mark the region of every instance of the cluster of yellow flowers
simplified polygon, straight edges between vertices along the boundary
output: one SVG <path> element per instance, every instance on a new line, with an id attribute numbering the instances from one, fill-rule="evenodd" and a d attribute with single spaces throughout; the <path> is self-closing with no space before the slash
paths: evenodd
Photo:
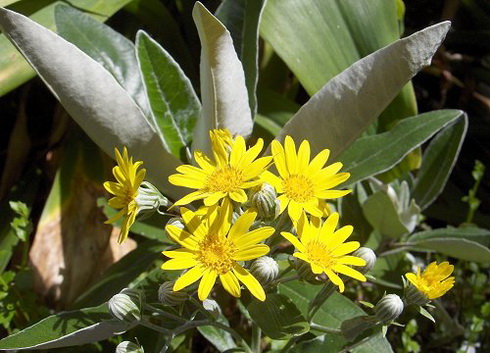
<path id="1" fill-rule="evenodd" d="M 353 227 L 348 225 L 337 229 L 340 214 L 330 212 L 326 200 L 340 198 L 351 191 L 332 189 L 349 179 L 349 173 L 340 173 L 341 162 L 326 165 L 329 155 L 329 149 L 323 150 L 311 159 L 311 150 L 308 141 L 303 141 L 297 150 L 294 141 L 290 136 L 286 136 L 283 144 L 276 140 L 271 143 L 271 156 L 261 156 L 264 144 L 261 138 L 248 149 L 242 136 L 233 137 L 228 130 L 211 130 L 210 134 L 212 153 L 211 157 L 198 150 L 194 152 L 195 165 L 182 165 L 176 168 L 178 173 L 169 176 L 169 183 L 194 190 L 175 202 L 172 207 L 180 206 L 180 221 L 169 222 L 165 228 L 169 237 L 182 247 L 162 252 L 169 260 L 162 265 L 163 270 L 186 270 L 175 282 L 173 290 L 178 291 L 200 280 L 198 288 L 198 296 L 202 301 L 208 297 L 218 278 L 225 290 L 235 297 L 240 297 L 242 283 L 258 300 L 265 301 L 266 295 L 261 283 L 241 263 L 259 258 L 269 253 L 271 249 L 264 241 L 279 233 L 296 248 L 293 256 L 309 264 L 314 275 L 324 274 L 343 292 L 345 287 L 341 275 L 345 275 L 360 281 L 366 281 L 365 276 L 351 266 L 365 266 L 366 260 L 350 254 L 361 246 L 357 241 L 346 241 L 352 233 Z M 108 202 L 111 207 L 122 209 L 109 223 L 124 216 L 121 232 L 120 242 L 124 241 L 138 212 L 138 196 L 140 185 L 145 175 L 145 169 L 138 170 L 142 162 L 132 162 L 125 147 L 122 155 L 116 150 L 117 165 L 113 171 L 117 182 L 105 182 L 104 187 L 115 196 Z M 265 222 L 250 199 L 265 185 L 273 189 L 277 209 L 273 218 L 290 217 L 291 232 L 281 231 L 276 222 Z M 195 211 L 183 206 L 200 199 L 203 204 Z M 407 275 L 408 279 L 415 284 L 422 282 Z"/>

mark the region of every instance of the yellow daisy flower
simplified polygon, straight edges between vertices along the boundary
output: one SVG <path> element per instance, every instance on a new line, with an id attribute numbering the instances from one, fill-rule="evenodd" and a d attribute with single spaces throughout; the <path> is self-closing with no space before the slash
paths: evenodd
<path id="1" fill-rule="evenodd" d="M 343 292 L 345 288 L 343 281 L 338 275 L 338 273 L 351 277 L 360 281 L 366 281 L 365 275 L 349 266 L 365 266 L 365 260 L 359 257 L 346 255 L 359 248 L 360 244 L 356 241 L 344 242 L 351 234 L 353 230 L 352 226 L 348 225 L 336 230 L 339 218 L 339 213 L 332 213 L 322 225 L 321 219 L 313 217 L 311 223 L 303 212 L 298 222 L 297 231 L 299 238 L 288 232 L 280 232 L 298 251 L 292 255 L 310 264 L 312 272 L 315 274 L 325 273 L 332 282 L 339 287 L 340 292 Z"/>
<path id="2" fill-rule="evenodd" d="M 185 208 L 181 208 L 181 213 L 185 226 L 185 230 L 173 225 L 166 225 L 167 234 L 183 248 L 163 252 L 163 254 L 171 259 L 162 264 L 162 270 L 189 270 L 177 279 L 173 287 L 173 291 L 178 291 L 199 280 L 198 294 L 199 300 L 205 300 L 209 295 L 218 277 L 225 290 L 235 297 L 240 297 L 241 291 L 240 282 L 244 284 L 257 299 L 264 301 L 266 296 L 264 291 L 258 280 L 237 262 L 246 261 L 258 258 L 267 254 L 270 250 L 267 245 L 259 243 L 274 233 L 274 227 L 263 227 L 250 231 L 250 227 L 256 219 L 257 213 L 248 211 L 241 215 L 233 225 L 231 225 L 232 207 L 228 201 L 222 206 L 216 206 L 210 207 L 208 213 L 204 218 Z"/>
<path id="3" fill-rule="evenodd" d="M 239 203 L 243 203 L 247 201 L 245 190 L 260 184 L 259 176 L 270 164 L 272 157 L 265 157 L 257 158 L 263 147 L 263 140 L 259 138 L 255 145 L 247 150 L 244 139 L 241 135 L 230 141 L 229 133 L 213 130 L 210 134 L 213 149 L 214 161 L 200 151 L 194 151 L 194 157 L 199 167 L 188 165 L 181 165 L 176 169 L 180 174 L 169 175 L 169 182 L 175 185 L 197 189 L 176 202 L 175 206 L 184 205 L 199 199 L 203 199 L 206 206 L 214 205 L 221 199 L 228 198 Z"/>
<path id="4" fill-rule="evenodd" d="M 128 156 L 128 151 L 124 146 L 122 156 L 116 148 L 115 153 L 117 164 L 112 171 L 117 182 L 108 181 L 103 184 L 105 189 L 110 193 L 114 195 L 108 202 L 109 206 L 117 209 L 121 209 L 117 214 L 105 222 L 107 224 L 112 223 L 122 217 L 124 217 L 121 227 L 121 231 L 118 239 L 118 243 L 122 243 L 128 236 L 129 229 L 134 222 L 139 210 L 138 204 L 136 200 L 138 196 L 138 189 L 146 176 L 146 169 L 137 170 L 144 162 L 138 161 L 133 163 L 133 158 Z"/>
<path id="5" fill-rule="evenodd" d="M 438 266 L 436 262 L 432 262 L 424 271 L 422 275 L 419 267 L 416 273 L 408 273 L 404 275 L 414 286 L 430 300 L 438 298 L 442 296 L 454 286 L 455 281 L 455 277 L 450 277 L 455 267 L 447 262 L 442 262 Z"/>
<path id="6" fill-rule="evenodd" d="M 276 140 L 272 141 L 271 148 L 274 161 L 279 177 L 267 171 L 262 175 L 262 179 L 275 187 L 280 196 L 278 197 L 281 207 L 281 214 L 287 207 L 290 218 L 295 222 L 299 219 L 303 210 L 316 217 L 326 216 L 329 212 L 325 200 L 339 198 L 348 194 L 351 190 L 330 190 L 350 178 L 350 173 L 337 173 L 342 167 L 342 163 L 337 162 L 324 168 L 330 153 L 328 149 L 323 150 L 310 161 L 310 145 L 306 139 L 302 142 L 297 153 L 294 141 L 289 135 L 285 137 L 284 147 Z"/>

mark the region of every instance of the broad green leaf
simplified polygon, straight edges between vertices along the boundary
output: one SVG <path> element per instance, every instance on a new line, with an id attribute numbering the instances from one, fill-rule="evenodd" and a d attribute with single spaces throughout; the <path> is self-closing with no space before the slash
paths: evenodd
<path id="1" fill-rule="evenodd" d="M 115 319 L 108 313 L 107 303 L 97 307 L 62 313 L 53 315 L 19 332 L 0 340 L 0 350 L 13 351 L 31 349 L 47 349 L 72 346 L 95 342 L 109 338 L 130 328 L 128 324 Z"/>
<path id="2" fill-rule="evenodd" d="M 216 16 L 225 26 L 229 30 L 232 37 L 234 46 L 239 58 L 242 62 L 245 75 L 246 86 L 248 91 L 249 104 L 253 116 L 255 116 L 257 109 L 256 104 L 257 100 L 256 93 L 256 89 L 258 78 L 258 49 L 259 29 L 262 12 L 264 8 L 265 0 L 224 0 L 216 11 Z"/>
<path id="3" fill-rule="evenodd" d="M 373 227 L 382 234 L 394 238 L 398 238 L 409 231 L 402 221 L 393 202 L 385 191 L 381 190 L 369 196 L 362 206 L 363 212 L 366 218 Z"/>
<path id="4" fill-rule="evenodd" d="M 454 110 L 441 110 L 427 113 L 404 119 L 399 122 L 389 131 L 381 134 L 368 136 L 356 140 L 338 159 L 343 162 L 344 166 L 343 171 L 350 172 L 351 176 L 346 184 L 352 185 L 371 176 L 388 170 L 395 165 L 407 155 L 411 151 L 420 145 L 446 126 L 455 120 L 465 115 L 462 111 Z"/>
<path id="5" fill-rule="evenodd" d="M 457 258 L 470 261 L 483 262 L 490 262 L 490 230 L 473 227 L 461 227 L 459 228 L 448 228 L 426 231 L 413 234 L 407 241 L 410 247 L 414 249 L 419 249 L 433 250 Z"/>
<path id="6" fill-rule="evenodd" d="M 332 79 L 301 108 L 285 126 L 278 138 L 282 141 L 286 135 L 290 135 L 298 142 L 304 139 L 309 139 L 314 154 L 327 147 L 331 150 L 331 158 L 335 160 L 379 115 L 406 83 L 410 79 L 424 66 L 429 64 L 431 58 L 441 43 L 450 27 L 450 23 L 446 21 L 427 28 L 408 37 L 397 41 L 360 60 Z"/>
<path id="7" fill-rule="evenodd" d="M 468 123 L 466 115 L 464 117 L 439 133 L 429 145 L 425 151 L 423 156 L 422 165 L 416 179 L 412 195 L 422 209 L 428 208 L 437 197 L 443 190 L 460 152 L 464 138 L 466 134 Z"/>
<path id="8" fill-rule="evenodd" d="M 97 305 L 109 300 L 114 294 L 124 288 L 146 270 L 159 258 L 163 258 L 161 251 L 165 250 L 165 245 L 158 241 L 151 240 L 140 243 L 137 248 L 125 256 L 109 268 L 96 283 L 80 296 L 77 299 L 73 305 L 73 308 L 80 308 Z"/>
<path id="9" fill-rule="evenodd" d="M 0 34 L 0 51 L 2 54 L 0 57 L 0 96 L 2 96 L 35 76 L 35 72 L 26 61 L 9 41 L 4 34 Z M 88 13 L 100 21 L 104 21 L 132 0 L 73 0 L 69 3 L 75 7 Z M 34 13 L 29 17 L 36 22 L 41 24 L 46 27 L 54 30 L 54 10 L 56 5 L 64 1 L 56 1 Z M 21 1 L 21 5 L 26 1 Z M 34 4 L 37 0 L 33 1 Z"/>
<path id="10" fill-rule="evenodd" d="M 5 9 L 0 9 L 0 28 L 18 48 L 38 73 L 65 108 L 94 142 L 112 157 L 114 147 L 127 146 L 130 152 L 136 160 L 143 160 L 148 171 L 148 179 L 161 188 L 168 196 L 178 198 L 182 192 L 168 183 L 167 177 L 180 162 L 166 151 L 159 136 L 148 123 L 141 111 L 128 94 L 104 68 L 72 44 L 24 16 Z"/>
<path id="11" fill-rule="evenodd" d="M 215 346 L 218 351 L 223 352 L 237 347 L 230 333 L 215 327 L 216 326 L 199 326 L 198 330 L 207 340 Z M 223 316 L 225 315 L 220 315 L 217 319 L 217 321 L 224 325 L 229 326 L 229 321 Z"/>
<path id="12" fill-rule="evenodd" d="M 213 16 L 200 2 L 196 2 L 193 11 L 193 17 L 196 24 L 201 42 L 201 64 L 200 68 L 202 113 L 194 131 L 193 149 L 197 149 L 210 153 L 209 129 L 226 128 L 233 134 L 239 134 L 246 138 L 251 134 L 253 127 L 253 122 L 248 100 L 248 96 L 242 64 L 239 60 L 235 51 L 230 34 L 220 21 Z"/>
<path id="13" fill-rule="evenodd" d="M 340 335 L 322 335 L 314 338 L 314 339 L 298 343 L 291 349 L 291 353 L 336 353 L 341 352 L 343 347 L 345 344 L 345 339 Z"/>
<path id="14" fill-rule="evenodd" d="M 272 293 L 267 295 L 266 301 L 262 302 L 254 300 L 248 305 L 247 309 L 254 322 L 256 322 L 264 332 L 268 336 L 273 339 L 288 339 L 294 336 L 308 332 L 309 328 L 308 322 L 298 309 L 293 301 L 286 296 L 276 293 Z"/>
<path id="15" fill-rule="evenodd" d="M 136 45 L 139 65 L 141 70 L 146 91 L 149 100 L 153 118 L 161 134 L 167 150 L 177 157 L 186 157 L 185 148 L 191 141 L 193 130 L 201 109 L 199 101 L 194 91 L 191 83 L 175 60 L 154 40 L 143 31 L 138 31 L 136 39 Z"/>
<path id="16" fill-rule="evenodd" d="M 335 329 L 340 329 L 342 322 L 357 316 L 366 315 L 364 311 L 347 298 L 339 293 L 334 292 L 320 308 L 314 318 L 313 322 L 320 325 Z M 279 285 L 279 293 L 291 299 L 305 316 L 310 303 L 315 297 L 320 288 L 318 286 L 314 286 L 297 281 L 294 281 Z M 372 346 L 373 351 L 385 352 L 389 344 L 385 338 L 377 339 L 377 335 L 373 335 L 368 341 L 361 343 L 358 347 L 360 348 L 366 345 Z M 334 339 L 334 345 L 348 344 L 342 337 L 333 339 L 332 336 L 326 334 L 325 347 Z M 325 348 L 325 352 L 329 351 Z"/>
<path id="17" fill-rule="evenodd" d="M 0 0 L 0 7 L 6 7 L 14 3 L 21 1 L 22 0 Z"/>
<path id="18" fill-rule="evenodd" d="M 305 0 L 301 1 L 289 0 L 269 0 L 264 11 L 261 34 L 291 69 L 302 85 L 310 95 L 315 94 L 326 82 L 361 58 L 399 39 L 400 35 L 395 1 L 377 0 Z M 396 98 L 380 116 L 380 131 L 385 131 L 392 123 L 405 117 L 417 114 L 415 96 L 410 82 L 402 90 Z"/>
<path id="19" fill-rule="evenodd" d="M 135 48 L 133 43 L 125 37 L 106 25 L 101 23 L 85 13 L 65 4 L 60 4 L 55 7 L 55 20 L 57 32 L 60 36 L 75 45 L 93 59 L 102 65 L 130 95 L 135 102 L 148 117 L 149 113 L 148 101 L 144 93 L 143 85 L 135 53 Z"/>

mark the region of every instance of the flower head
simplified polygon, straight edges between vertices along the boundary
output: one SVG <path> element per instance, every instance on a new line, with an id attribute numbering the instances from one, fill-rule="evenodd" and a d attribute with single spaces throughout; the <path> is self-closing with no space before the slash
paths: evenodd
<path id="1" fill-rule="evenodd" d="M 206 300 L 218 277 L 225 290 L 234 296 L 239 297 L 241 293 L 240 282 L 244 284 L 254 296 L 261 300 L 265 300 L 265 292 L 257 279 L 237 262 L 252 260 L 267 254 L 270 249 L 266 244 L 257 244 L 274 233 L 273 227 L 263 227 L 250 231 L 249 229 L 256 219 L 257 213 L 248 211 L 243 214 L 231 225 L 232 206 L 228 201 L 221 206 L 216 205 L 210 208 L 204 218 L 187 209 L 181 207 L 181 214 L 187 229 L 182 229 L 172 225 L 167 225 L 166 230 L 169 236 L 183 248 L 162 252 L 171 259 L 162 264 L 162 270 L 178 270 L 189 269 L 174 283 L 173 290 L 178 291 L 199 280 L 198 296 L 200 300 Z"/>
<path id="2" fill-rule="evenodd" d="M 419 267 L 416 273 L 408 273 L 404 276 L 422 293 L 426 298 L 430 300 L 438 298 L 443 295 L 454 286 L 455 278 L 456 277 L 450 276 L 454 269 L 454 265 L 450 265 L 447 261 L 439 264 L 432 262 L 422 273 Z"/>
<path id="3" fill-rule="evenodd" d="M 298 251 L 292 255 L 310 264 L 312 272 L 316 275 L 325 273 L 332 282 L 339 287 L 340 293 L 345 290 L 344 284 L 338 273 L 349 276 L 360 281 L 366 281 L 365 275 L 349 266 L 365 266 L 365 260 L 359 257 L 346 255 L 359 248 L 360 244 L 356 241 L 344 242 L 351 234 L 353 230 L 353 226 L 347 225 L 335 231 L 339 218 L 339 213 L 332 213 L 322 225 L 321 219 L 313 218 L 310 224 L 305 213 L 303 213 L 297 225 L 298 238 L 292 234 L 287 232 L 281 232 L 282 235 L 293 244 Z"/>
<path id="4" fill-rule="evenodd" d="M 330 190 L 350 178 L 350 173 L 337 173 L 342 167 L 342 163 L 338 162 L 325 167 L 324 166 L 328 159 L 330 153 L 328 149 L 323 150 L 310 161 L 310 145 L 306 139 L 302 142 L 297 153 L 294 141 L 289 135 L 285 137 L 284 147 L 276 140 L 272 141 L 271 148 L 274 162 L 280 177 L 266 171 L 261 178 L 275 187 L 280 196 L 278 197 L 281 207 L 281 214 L 287 207 L 289 215 L 293 221 L 297 221 L 300 217 L 303 210 L 317 218 L 328 215 L 328 209 L 325 200 L 338 198 L 347 195 L 351 190 Z"/>
<path id="5" fill-rule="evenodd" d="M 129 229 L 134 222 L 139 210 L 138 204 L 136 200 L 139 194 L 138 190 L 144 179 L 147 171 L 143 169 L 138 170 L 142 163 L 141 161 L 133 162 L 133 158 L 128 156 L 128 151 L 124 146 L 122 156 L 116 148 L 115 153 L 117 164 L 113 169 L 113 174 L 117 181 L 116 182 L 108 181 L 103 184 L 105 189 L 110 193 L 114 195 L 108 202 L 109 206 L 118 209 L 122 209 L 115 215 L 104 223 L 112 223 L 124 216 L 118 241 L 121 244 L 128 236 Z"/>
<path id="6" fill-rule="evenodd" d="M 196 190 L 177 201 L 174 205 L 184 205 L 199 199 L 203 199 L 206 206 L 214 205 L 220 200 L 226 198 L 242 203 L 247 201 L 247 196 L 244 190 L 261 184 L 259 177 L 271 162 L 272 157 L 265 157 L 257 158 L 263 147 L 263 140 L 259 138 L 255 145 L 247 150 L 244 138 L 238 135 L 233 141 L 230 134 L 219 130 L 212 130 L 210 134 L 214 159 L 210 158 L 200 151 L 194 151 L 194 157 L 199 167 L 188 165 L 184 165 L 177 167 L 178 174 L 169 175 L 169 180 L 173 185 L 188 187 Z"/>

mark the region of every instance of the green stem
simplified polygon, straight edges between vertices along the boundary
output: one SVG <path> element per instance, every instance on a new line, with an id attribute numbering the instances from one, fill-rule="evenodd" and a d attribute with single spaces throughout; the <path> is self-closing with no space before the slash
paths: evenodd
<path id="1" fill-rule="evenodd" d="M 297 274 L 291 275 L 290 276 L 277 279 L 266 286 L 269 288 L 275 287 L 276 286 L 282 283 L 284 283 L 298 279 L 300 277 Z"/>
<path id="2" fill-rule="evenodd" d="M 140 324 L 157 332 L 163 333 L 167 335 L 170 335 L 172 331 L 168 330 L 150 322 L 144 318 L 141 319 Z"/>
<path id="3" fill-rule="evenodd" d="M 187 320 L 184 318 L 179 316 L 165 311 L 155 307 L 149 304 L 145 304 L 145 308 L 146 308 L 161 315 L 173 320 L 182 322 L 186 322 Z"/>
<path id="4" fill-rule="evenodd" d="M 252 322 L 252 330 L 251 347 L 252 351 L 256 353 L 260 353 L 261 351 L 261 336 L 262 332 L 260 327 L 254 322 Z"/>
<path id="5" fill-rule="evenodd" d="M 331 281 L 328 281 L 317 294 L 311 303 L 311 308 L 310 306 L 308 316 L 308 320 L 310 323 L 313 321 L 314 317 L 319 309 L 331 295 L 334 291 L 336 287 Z"/>
<path id="6" fill-rule="evenodd" d="M 296 337 L 291 337 L 288 341 L 286 345 L 281 349 L 280 353 L 285 353 L 289 351 L 296 342 L 298 336 L 294 336 Z"/>
<path id="7" fill-rule="evenodd" d="M 331 328 L 313 323 L 310 323 L 310 328 L 318 331 L 330 334 L 341 335 L 342 333 L 340 329 L 337 329 Z"/>

